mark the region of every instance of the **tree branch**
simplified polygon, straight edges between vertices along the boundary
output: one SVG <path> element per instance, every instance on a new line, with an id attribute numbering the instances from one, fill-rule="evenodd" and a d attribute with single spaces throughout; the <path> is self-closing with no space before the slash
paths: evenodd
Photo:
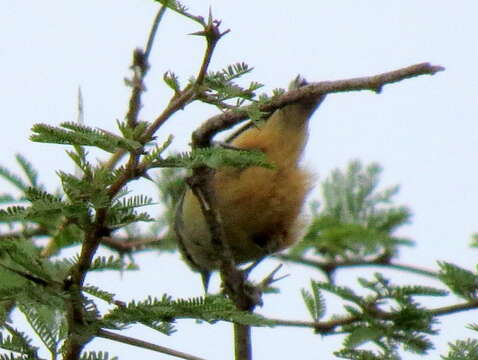
<path id="1" fill-rule="evenodd" d="M 167 9 L 167 6 L 163 5 L 157 13 L 152 25 L 150 31 L 145 48 L 144 52 L 144 56 L 146 60 L 148 60 L 157 34 L 159 25 Z"/>
<path id="2" fill-rule="evenodd" d="M 252 359 L 251 331 L 250 326 L 236 323 L 234 323 L 234 338 L 235 360 L 241 360 Z"/>
<path id="3" fill-rule="evenodd" d="M 135 251 L 141 250 L 146 248 L 150 245 L 159 243 L 162 241 L 160 238 L 152 237 L 125 238 L 112 237 L 103 237 L 100 242 L 107 247 L 120 253 L 129 253 Z"/>
<path id="4" fill-rule="evenodd" d="M 105 207 L 96 211 L 95 219 L 86 232 L 77 266 L 72 267 L 71 276 L 71 282 L 68 282 L 68 289 L 71 293 L 72 297 L 68 314 L 68 326 L 69 336 L 65 343 L 65 353 L 68 359 L 77 359 L 86 343 L 91 340 L 91 336 L 82 338 L 76 335 L 84 322 L 83 315 L 83 297 L 81 290 L 85 277 L 90 267 L 94 255 L 97 250 L 102 238 L 109 237 L 109 231 L 106 227 L 105 223 L 109 209 Z M 206 75 L 215 46 L 219 40 L 227 32 L 219 33 L 219 21 L 214 21 L 210 18 L 209 24 L 205 24 L 203 34 L 207 40 L 207 48 L 196 81 L 181 92 L 173 97 L 165 110 L 144 132 L 138 140 L 143 144 L 150 142 L 161 125 L 177 111 L 181 109 L 198 94 Z M 136 49 L 133 62 L 133 78 L 131 82 L 133 89 L 127 119 L 128 125 L 134 128 L 137 124 L 137 118 L 141 104 L 140 99 L 144 91 L 143 78 L 148 68 L 146 54 Z M 145 161 L 139 162 L 140 156 L 145 150 L 141 148 L 131 153 L 125 168 L 115 182 L 108 187 L 105 194 L 112 200 L 124 186 L 132 180 L 145 175 L 151 165 Z M 103 166 L 113 168 L 122 155 L 117 153 Z M 164 5 L 156 18 L 155 23 L 161 19 Z M 150 35 L 156 33 L 154 25 Z"/>
<path id="5" fill-rule="evenodd" d="M 70 275 L 65 282 L 65 290 L 70 291 L 70 299 L 68 305 L 68 337 L 65 343 L 64 349 L 65 358 L 71 360 L 78 359 L 84 346 L 91 340 L 93 335 L 79 336 L 85 323 L 84 314 L 84 297 L 81 291 L 85 278 L 102 238 L 109 235 L 109 230 L 104 226 L 108 212 L 108 208 L 97 209 L 94 221 L 86 232 L 77 264 L 70 270 Z M 143 81 L 148 69 L 148 57 L 151 50 L 152 40 L 166 8 L 162 6 L 155 19 L 149 36 L 147 48 L 148 52 L 144 53 L 138 49 L 134 51 L 132 68 L 134 76 L 130 82 L 133 88 L 129 103 L 129 108 L 126 117 L 128 125 L 133 128 L 137 125 L 139 112 L 141 107 L 141 97 L 145 89 Z M 107 189 L 107 194 L 111 200 L 123 187 L 128 181 L 137 176 L 137 168 L 141 149 L 137 152 L 132 152 L 126 167 L 121 177 Z M 104 166 L 111 168 L 120 160 L 124 153 L 116 152 Z"/>
<path id="6" fill-rule="evenodd" d="M 79 359 L 81 353 L 85 345 L 92 340 L 93 335 L 88 332 L 84 333 L 86 321 L 84 315 L 85 311 L 84 306 L 85 298 L 81 290 L 87 273 L 91 265 L 91 263 L 100 243 L 100 238 L 102 237 L 103 225 L 106 218 L 107 210 L 104 208 L 97 211 L 94 223 L 91 225 L 91 229 L 85 233 L 85 237 L 80 251 L 80 255 L 77 263 L 71 269 L 69 274 L 64 281 L 64 290 L 69 292 L 69 298 L 67 302 L 67 310 L 68 335 L 64 345 L 64 359 L 73 360 Z"/>
<path id="7" fill-rule="evenodd" d="M 126 118 L 128 124 L 132 129 L 137 125 L 139 113 L 141 109 L 141 98 L 146 89 L 144 84 L 144 80 L 150 67 L 149 62 L 149 56 L 151 52 L 157 32 L 157 30 L 167 8 L 164 4 L 157 13 L 152 25 L 150 31 L 146 45 L 145 50 L 140 49 L 136 49 L 133 54 L 133 63 L 130 68 L 133 72 L 133 76 L 131 80 L 126 80 L 124 81 L 132 87 L 132 93 L 129 102 L 129 106 Z M 119 160 L 122 155 L 120 155 Z"/>
<path id="8" fill-rule="evenodd" d="M 356 267 L 368 267 L 372 266 L 389 268 L 409 272 L 428 277 L 437 278 L 438 272 L 412 265 L 402 264 L 393 262 L 389 259 L 384 259 L 383 256 L 378 256 L 377 258 L 369 260 L 348 260 L 333 262 L 321 261 L 317 261 L 296 256 L 284 254 L 285 255 L 275 255 L 276 258 L 285 261 L 316 268 L 327 273 L 332 270 L 336 270 L 341 268 Z"/>
<path id="9" fill-rule="evenodd" d="M 293 327 L 302 327 L 313 328 L 315 331 L 324 335 L 331 333 L 338 327 L 351 324 L 361 320 L 359 317 L 349 316 L 327 321 L 318 321 L 320 322 L 308 321 L 285 320 L 279 319 L 269 319 L 277 325 Z M 478 299 L 474 299 L 467 302 L 433 309 L 428 310 L 429 314 L 433 316 L 442 316 L 449 315 L 460 312 L 478 309 Z M 394 314 L 390 312 L 382 311 L 374 311 L 374 316 L 379 319 L 388 320 L 392 319 Z"/>
<path id="10" fill-rule="evenodd" d="M 312 83 L 294 90 L 287 91 L 286 93 L 263 104 L 259 105 L 259 110 L 263 112 L 271 112 L 287 105 L 304 99 L 315 98 L 331 93 L 357 91 L 368 90 L 380 93 L 384 85 L 393 83 L 410 78 L 425 75 L 432 75 L 445 69 L 440 66 L 436 66 L 429 63 L 421 63 L 400 69 L 372 76 L 333 81 L 327 81 Z M 248 110 L 254 105 L 249 105 L 234 110 L 225 112 L 210 118 L 195 132 L 196 142 L 199 144 L 205 144 L 210 143 L 213 136 L 219 132 L 230 128 L 242 121 L 248 119 Z"/>
<path id="11" fill-rule="evenodd" d="M 478 309 L 478 299 L 474 299 L 464 303 L 458 304 L 437 308 L 430 311 L 431 315 L 439 316 L 450 315 L 459 312 L 471 310 Z"/>
<path id="12" fill-rule="evenodd" d="M 169 355 L 179 358 L 187 360 L 205 360 L 205 359 L 188 354 L 162 346 L 154 344 L 141 340 L 111 332 L 106 330 L 100 329 L 96 335 L 103 338 L 122 343 L 146 349 Z"/>

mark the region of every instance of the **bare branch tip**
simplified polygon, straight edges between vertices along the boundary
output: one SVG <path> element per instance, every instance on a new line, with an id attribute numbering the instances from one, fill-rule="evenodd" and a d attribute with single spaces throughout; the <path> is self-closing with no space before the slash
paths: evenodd
<path id="1" fill-rule="evenodd" d="M 446 68 L 440 65 L 432 65 L 432 64 L 428 62 L 424 62 L 416 65 L 415 66 L 420 68 L 424 71 L 432 75 L 438 72 L 446 70 L 444 69 Z"/>
<path id="2" fill-rule="evenodd" d="M 438 72 L 445 71 L 446 69 L 445 67 L 438 65 L 431 65 L 431 70 L 433 74 L 437 73 Z"/>

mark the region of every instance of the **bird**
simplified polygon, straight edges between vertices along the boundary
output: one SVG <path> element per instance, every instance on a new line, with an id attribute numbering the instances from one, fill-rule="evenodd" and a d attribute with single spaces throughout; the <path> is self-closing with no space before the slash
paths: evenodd
<path id="1" fill-rule="evenodd" d="M 292 246 L 299 238 L 304 224 L 301 214 L 305 199 L 313 184 L 313 175 L 299 163 L 307 141 L 309 120 L 325 96 L 319 96 L 312 99 L 300 99 L 274 111 L 263 124 L 249 127 L 234 138 L 228 146 L 237 149 L 262 151 L 274 168 L 254 166 L 246 168 L 224 167 L 217 170 L 213 176 L 212 183 L 216 198 L 216 206 L 222 220 L 224 235 L 236 264 L 258 261 L 271 254 L 279 252 Z M 198 200 L 191 189 L 187 188 L 177 207 L 174 226 L 178 242 L 178 247 L 184 259 L 193 270 L 201 274 L 206 292 L 211 271 L 217 270 L 219 266 L 219 259 L 211 242 L 210 232 Z M 297 76 L 290 84 L 289 89 L 295 89 L 309 84 L 301 76 Z"/>

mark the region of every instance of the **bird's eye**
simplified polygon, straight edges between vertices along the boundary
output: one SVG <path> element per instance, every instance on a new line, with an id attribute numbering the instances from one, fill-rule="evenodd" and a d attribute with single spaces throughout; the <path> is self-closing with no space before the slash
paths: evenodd
<path id="1" fill-rule="evenodd" d="M 262 248 L 266 248 L 267 247 L 268 239 L 269 237 L 266 235 L 262 233 L 257 233 L 259 234 L 253 234 L 251 238 L 253 242 L 257 245 Z"/>

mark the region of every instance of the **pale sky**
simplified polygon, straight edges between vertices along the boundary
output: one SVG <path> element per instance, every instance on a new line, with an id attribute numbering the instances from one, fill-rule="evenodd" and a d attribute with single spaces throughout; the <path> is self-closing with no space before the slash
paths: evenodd
<path id="1" fill-rule="evenodd" d="M 193 13 L 207 15 L 209 4 L 216 18 L 223 19 L 223 29 L 232 29 L 218 47 L 210 70 L 217 70 L 231 63 L 245 61 L 256 69 L 247 79 L 265 83 L 264 91 L 286 86 L 298 72 L 311 81 L 330 80 L 371 75 L 426 61 L 446 67 L 446 71 L 431 77 L 425 76 L 386 86 L 381 96 L 368 92 L 336 94 L 328 97 L 313 117 L 304 162 L 323 180 L 332 168 L 345 166 L 349 160 L 358 158 L 365 163 L 379 162 L 384 168 L 382 185 L 401 184 L 401 190 L 396 202 L 409 206 L 414 214 L 412 223 L 399 233 L 416 241 L 417 246 L 401 253 L 400 261 L 436 269 L 436 260 L 448 260 L 474 270 L 477 251 L 469 249 L 470 235 L 478 230 L 476 207 L 478 200 L 476 157 L 478 141 L 478 53 L 476 16 L 478 8 L 476 1 L 414 0 L 390 1 L 371 0 L 315 1 L 185 1 Z M 117 119 L 123 119 L 129 93 L 122 80 L 127 76 L 133 48 L 144 44 L 152 20 L 158 7 L 152 0 L 56 1 L 51 0 L 35 1 L 0 0 L 0 115 L 4 124 L 0 137 L 4 150 L 0 161 L 2 165 L 14 166 L 14 154 L 21 151 L 41 170 L 41 178 L 52 191 L 58 186 L 55 170 L 73 168 L 66 155 L 53 145 L 32 143 L 28 140 L 32 124 L 40 122 L 54 125 L 76 119 L 77 88 L 82 86 L 86 124 L 114 131 Z M 166 13 L 153 52 L 141 119 L 151 120 L 159 113 L 171 94 L 162 82 L 163 72 L 173 69 L 184 83 L 198 69 L 204 46 L 202 38 L 185 35 L 200 30 L 196 25 L 172 13 Z M 147 253 L 137 257 L 142 272 L 89 276 L 88 282 L 116 293 L 119 300 L 142 299 L 149 294 L 160 297 L 164 292 L 178 298 L 202 295 L 200 280 L 176 256 Z M 303 328 L 254 329 L 254 359 L 329 359 L 340 346 L 341 337 L 321 337 Z M 178 321 L 175 335 L 167 337 L 138 326 L 124 333 L 212 360 L 232 358 L 230 324 L 198 325 L 191 321 Z M 313 279 L 322 280 L 322 274 L 307 268 L 287 265 L 283 271 L 291 275 L 280 284 L 282 295 L 266 295 L 261 313 L 275 318 L 310 320 L 298 292 Z M 190 109 L 178 114 L 157 134 L 160 141 L 171 134 L 176 137 L 171 149 L 185 151 L 192 130 L 215 112 L 213 108 L 194 104 Z M 465 329 L 465 325 L 476 313 L 464 313 L 441 319 L 442 334 L 432 338 L 438 348 L 428 358 L 436 358 L 445 352 L 447 342 L 477 334 Z M 103 340 L 94 340 L 87 349 L 106 350 L 122 359 L 167 359 L 164 355 Z M 395 272 L 386 272 L 395 282 L 438 285 L 428 279 Z M 344 270 L 338 277 L 339 284 L 354 285 L 358 270 Z M 153 195 L 151 186 L 142 180 L 132 188 Z M 271 261 L 261 265 L 256 278 L 271 270 L 276 264 Z M 342 311 L 332 298 L 329 315 Z M 418 359 L 407 352 L 403 359 Z M 359 273 L 370 277 L 373 271 Z M 316 199 L 321 195 L 316 191 L 312 197 Z"/>

